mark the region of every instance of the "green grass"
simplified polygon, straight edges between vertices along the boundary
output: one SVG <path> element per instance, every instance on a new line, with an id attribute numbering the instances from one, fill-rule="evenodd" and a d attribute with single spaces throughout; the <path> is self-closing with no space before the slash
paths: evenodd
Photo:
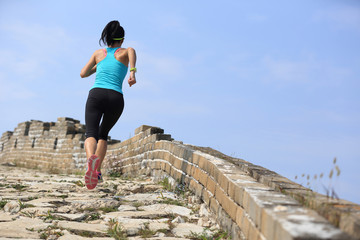
<path id="1" fill-rule="evenodd" d="M 3 209 L 4 207 L 8 202 L 7 200 L 1 200 L 0 203 L 0 209 Z"/>
<path id="2" fill-rule="evenodd" d="M 118 207 L 103 207 L 98 209 L 104 213 L 114 212 L 118 211 Z"/>
<path id="3" fill-rule="evenodd" d="M 96 212 L 91 212 L 93 213 L 86 214 L 86 220 L 89 221 L 97 220 L 101 218 L 101 214 Z"/>
<path id="4" fill-rule="evenodd" d="M 131 204 L 133 205 L 132 206 L 136 208 L 136 210 L 139 210 L 139 207 L 143 206 L 145 204 L 141 202 L 135 202 Z"/>
<path id="5" fill-rule="evenodd" d="M 144 223 L 144 228 L 140 229 L 141 230 L 137 233 L 143 238 L 149 238 L 153 236 L 156 232 L 157 231 L 153 231 L 149 229 L 149 223 Z"/>
<path id="6" fill-rule="evenodd" d="M 142 229 L 137 233 L 143 238 L 149 238 L 153 236 L 154 236 L 154 235 L 156 232 L 149 229 Z"/>
<path id="7" fill-rule="evenodd" d="M 81 180 L 77 180 L 79 181 L 74 181 L 73 183 L 78 186 L 80 187 L 84 187 L 85 186 Z"/>
<path id="8" fill-rule="evenodd" d="M 20 184 L 16 183 L 18 184 L 12 185 L 12 189 L 13 188 L 19 191 L 24 191 L 25 189 L 26 187 L 27 189 L 27 186 Z"/>
<path id="9" fill-rule="evenodd" d="M 171 191 L 172 189 L 172 187 L 170 183 L 169 184 L 169 180 L 168 177 L 164 177 L 159 183 L 165 190 Z"/>
<path id="10" fill-rule="evenodd" d="M 58 227 L 54 225 L 51 225 L 46 228 L 47 229 L 38 230 L 38 233 L 40 233 L 40 238 L 42 239 L 46 239 L 51 235 L 55 235 L 56 237 L 56 239 L 62 236 L 63 234 L 63 233 L 56 231 L 53 230 L 58 229 Z M 63 228 L 59 228 L 62 230 L 63 230 Z M 32 230 L 34 230 L 33 228 Z"/>
<path id="11" fill-rule="evenodd" d="M 127 240 L 127 236 L 126 234 L 119 223 L 114 219 L 111 219 L 108 223 L 109 227 L 107 233 L 112 237 L 117 240 Z"/>
<path id="12" fill-rule="evenodd" d="M 232 238 L 228 235 L 228 233 L 222 230 L 218 230 L 210 233 L 209 235 L 209 231 L 205 231 L 208 229 L 203 229 L 205 230 L 201 233 L 195 233 L 191 231 L 191 234 L 188 236 L 186 236 L 190 239 L 195 240 L 227 240 Z"/>
<path id="13" fill-rule="evenodd" d="M 185 204 L 179 200 L 175 199 L 167 198 L 168 197 L 164 197 L 160 199 L 163 199 L 158 202 L 160 203 L 174 205 L 181 206 L 185 206 Z"/>
<path id="14" fill-rule="evenodd" d="M 22 209 L 30 207 L 36 207 L 34 205 L 30 204 L 22 203 L 19 199 L 18 202 L 19 200 L 20 209 Z"/>

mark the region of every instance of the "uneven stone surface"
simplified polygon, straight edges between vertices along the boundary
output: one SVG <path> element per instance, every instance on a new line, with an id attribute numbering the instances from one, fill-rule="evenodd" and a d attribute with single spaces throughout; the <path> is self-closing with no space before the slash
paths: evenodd
<path id="1" fill-rule="evenodd" d="M 61 240 L 86 239 L 98 240 L 115 239 L 147 239 L 172 240 L 191 239 L 196 234 L 200 235 L 206 233 L 211 236 L 221 230 L 217 227 L 207 230 L 201 224 L 213 217 L 205 205 L 200 206 L 201 202 L 194 199 L 190 192 L 186 192 L 179 195 L 164 189 L 162 185 L 155 183 L 152 178 L 143 176 L 136 179 L 126 180 L 104 176 L 105 182 L 97 186 L 95 190 L 89 191 L 83 185 L 83 175 L 62 175 L 42 173 L 36 170 L 15 167 L 3 166 L 0 169 L 0 190 L 1 194 L 0 225 L 0 239 L 57 239 Z M 201 208 L 201 218 L 199 213 Z"/>

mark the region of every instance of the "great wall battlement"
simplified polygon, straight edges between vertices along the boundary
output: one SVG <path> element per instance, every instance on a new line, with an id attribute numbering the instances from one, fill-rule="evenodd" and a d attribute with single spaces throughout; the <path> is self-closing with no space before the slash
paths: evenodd
<path id="1" fill-rule="evenodd" d="M 265 239 L 269 240 L 306 239 L 360 239 L 360 206 L 348 201 L 332 199 L 303 187 L 274 172 L 241 159 L 232 158 L 210 148 L 199 147 L 186 144 L 174 140 L 160 128 L 143 125 L 135 130 L 135 135 L 124 141 L 109 140 L 108 152 L 104 164 L 104 170 L 130 176 L 144 174 L 153 176 L 159 179 L 165 176 L 169 177 L 174 185 L 181 184 L 185 186 L 207 205 L 217 217 L 217 221 L 221 227 L 231 233 L 232 239 Z M 31 121 L 18 124 L 14 131 L 3 133 L 0 140 L 0 163 L 40 169 L 46 171 L 73 173 L 84 170 L 86 161 L 84 148 L 85 128 L 79 121 L 69 118 L 58 118 L 56 122 Z"/>

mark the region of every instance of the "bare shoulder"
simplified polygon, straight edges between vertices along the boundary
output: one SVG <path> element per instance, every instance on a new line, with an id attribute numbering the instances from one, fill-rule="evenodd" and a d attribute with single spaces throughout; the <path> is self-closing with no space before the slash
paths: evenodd
<path id="1" fill-rule="evenodd" d="M 126 48 L 120 48 L 116 51 L 115 55 L 118 56 L 123 56 L 121 57 L 127 56 L 128 52 Z"/>
<path id="2" fill-rule="evenodd" d="M 99 50 L 94 50 L 96 51 L 92 54 L 96 57 L 100 56 L 104 54 L 104 49 L 97 49 Z"/>
<path id="3" fill-rule="evenodd" d="M 131 47 L 127 47 L 129 48 L 125 49 L 129 52 L 130 51 L 135 51 L 135 49 Z"/>
<path id="4" fill-rule="evenodd" d="M 95 50 L 94 54 L 93 52 L 93 56 L 95 59 L 96 63 L 97 63 L 104 59 L 106 55 L 106 51 L 105 53 L 104 49 L 97 49 L 99 50 Z"/>

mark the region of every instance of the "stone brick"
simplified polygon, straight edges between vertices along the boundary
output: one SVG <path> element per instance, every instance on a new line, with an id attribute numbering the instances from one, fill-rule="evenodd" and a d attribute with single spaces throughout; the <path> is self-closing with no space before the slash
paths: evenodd
<path id="1" fill-rule="evenodd" d="M 231 239 L 234 240 L 243 240 L 244 238 L 243 234 L 240 228 L 235 224 L 232 225 L 231 234 Z"/>
<path id="2" fill-rule="evenodd" d="M 202 193 L 202 200 L 207 204 L 205 205 L 210 206 L 210 200 L 213 196 L 210 192 L 205 189 L 207 188 L 203 188 Z"/>
<path id="3" fill-rule="evenodd" d="M 190 170 L 191 169 L 191 165 L 185 160 L 182 160 L 182 161 L 181 165 L 179 169 L 183 172 L 187 174 L 188 174 L 188 166 Z"/>
<path id="4" fill-rule="evenodd" d="M 275 239 L 275 235 L 276 223 L 271 215 L 273 213 L 270 210 L 265 208 L 266 209 L 262 209 L 261 222 L 261 231 L 265 237 L 265 238 L 270 240 Z"/>
<path id="5" fill-rule="evenodd" d="M 193 192 L 194 192 L 197 197 L 201 198 L 202 192 L 203 187 L 200 184 L 193 180 L 190 181 L 189 189 Z"/>
<path id="6" fill-rule="evenodd" d="M 193 164 L 198 165 L 199 161 L 200 155 L 194 152 L 192 156 L 192 162 Z"/>
<path id="7" fill-rule="evenodd" d="M 204 168 L 204 169 L 209 175 L 214 176 L 214 169 L 215 165 L 210 161 L 207 161 L 207 163 Z"/>
<path id="8" fill-rule="evenodd" d="M 184 172 L 188 175 L 191 175 L 193 166 L 192 164 L 188 163 Z"/>
<path id="9" fill-rule="evenodd" d="M 174 162 L 173 163 L 174 167 L 181 170 L 181 167 L 183 163 L 183 160 L 179 159 L 180 158 L 173 157 Z"/>
<path id="10" fill-rule="evenodd" d="M 198 161 L 198 165 L 200 168 L 204 170 L 206 165 L 207 165 L 208 161 L 208 159 L 207 159 L 203 156 L 199 156 Z"/>
<path id="11" fill-rule="evenodd" d="M 251 240 L 259 240 L 264 237 L 261 236 L 261 234 L 256 227 L 252 226 L 250 226 L 249 230 L 249 234 L 248 239 Z"/>
<path id="12" fill-rule="evenodd" d="M 213 174 L 209 174 L 214 178 L 215 181 L 219 183 L 220 177 L 220 176 L 222 173 L 216 165 L 214 165 L 213 172 Z"/>
<path id="13" fill-rule="evenodd" d="M 164 149 L 164 141 L 159 141 L 155 142 L 155 146 L 154 144 L 155 149 L 158 149 L 156 150 L 160 149 Z"/>
<path id="14" fill-rule="evenodd" d="M 220 207 L 217 216 L 217 221 L 222 229 L 223 229 L 228 232 L 231 232 L 232 226 L 233 223 L 231 219 L 227 213 L 224 209 Z"/>
<path id="15" fill-rule="evenodd" d="M 183 159 L 185 159 L 187 161 L 191 162 L 192 160 L 192 156 L 194 151 L 188 148 L 185 148 Z"/>
<path id="16" fill-rule="evenodd" d="M 156 158 L 161 159 L 163 159 L 171 163 L 170 158 L 171 157 L 169 153 L 162 151 L 156 151 Z"/>
<path id="17" fill-rule="evenodd" d="M 242 229 L 244 224 L 244 209 L 242 207 L 238 206 L 236 210 L 236 217 L 235 221 L 238 226 Z"/>
<path id="18" fill-rule="evenodd" d="M 224 198 L 226 197 L 225 194 L 219 185 L 216 185 L 215 197 L 222 207 L 224 203 Z"/>
<path id="19" fill-rule="evenodd" d="M 199 181 L 200 177 L 200 172 L 201 170 L 197 167 L 193 167 L 192 170 L 192 177 L 198 181 Z"/>
<path id="20" fill-rule="evenodd" d="M 169 134 L 156 134 L 153 136 L 157 137 L 155 139 L 155 141 L 166 140 L 171 141 L 172 139 L 171 135 Z"/>
<path id="21" fill-rule="evenodd" d="M 169 163 L 168 162 L 165 166 L 165 170 L 169 175 L 171 171 L 171 167 Z"/>
<path id="22" fill-rule="evenodd" d="M 243 219 L 242 217 L 242 226 L 240 227 L 243 233 L 244 233 L 245 239 L 249 239 L 250 228 L 254 227 L 253 226 L 249 217 L 245 212 Z"/>
<path id="23" fill-rule="evenodd" d="M 216 215 L 218 214 L 219 208 L 220 207 L 219 203 L 215 198 L 211 198 L 210 201 L 210 208 L 212 212 Z"/>
<path id="24" fill-rule="evenodd" d="M 224 195 L 223 200 L 223 205 L 222 205 L 224 209 L 234 222 L 235 220 L 236 222 L 236 216 L 238 205 L 228 197 L 229 196 Z"/>
<path id="25" fill-rule="evenodd" d="M 166 169 L 166 162 L 161 161 L 163 162 L 160 163 L 161 169 L 161 170 L 165 171 Z"/>
<path id="26" fill-rule="evenodd" d="M 190 182 L 192 178 L 187 176 L 188 175 L 183 175 L 183 179 L 182 177 L 183 181 L 183 185 L 184 184 L 187 186 L 191 185 L 190 184 Z"/>
<path id="27" fill-rule="evenodd" d="M 154 166 L 153 164 L 153 168 L 157 169 L 161 169 L 161 164 L 163 163 L 159 162 L 161 161 L 153 160 Z"/>
<path id="28" fill-rule="evenodd" d="M 180 182 L 181 181 L 183 177 L 183 173 L 180 171 L 176 169 L 175 172 L 174 176 L 175 174 L 175 179 Z"/>
<path id="29" fill-rule="evenodd" d="M 215 181 L 209 176 L 208 177 L 206 187 L 208 191 L 209 191 L 214 195 L 215 195 L 216 185 L 217 185 Z"/>
<path id="30" fill-rule="evenodd" d="M 169 154 L 169 161 L 171 165 L 175 165 L 174 164 L 176 157 L 172 156 L 174 155 Z"/>
<path id="31" fill-rule="evenodd" d="M 207 180 L 209 176 L 208 175 L 208 174 L 203 171 L 199 171 L 199 179 L 198 181 L 204 186 L 208 185 L 207 184 Z"/>
<path id="32" fill-rule="evenodd" d="M 237 187 L 235 183 L 234 182 L 230 180 L 228 183 L 228 190 L 227 192 L 230 198 L 234 200 L 235 200 L 235 193 L 236 195 L 235 191 L 236 187 Z"/>
<path id="33" fill-rule="evenodd" d="M 228 189 L 229 179 L 223 174 L 225 173 L 220 173 L 222 174 L 219 174 L 218 180 L 218 184 L 221 186 L 225 193 L 229 192 L 228 191 Z"/>
<path id="34" fill-rule="evenodd" d="M 180 158 L 183 158 L 184 154 L 184 148 L 177 144 L 176 145 L 175 143 L 174 148 L 172 153 L 176 156 Z"/>

